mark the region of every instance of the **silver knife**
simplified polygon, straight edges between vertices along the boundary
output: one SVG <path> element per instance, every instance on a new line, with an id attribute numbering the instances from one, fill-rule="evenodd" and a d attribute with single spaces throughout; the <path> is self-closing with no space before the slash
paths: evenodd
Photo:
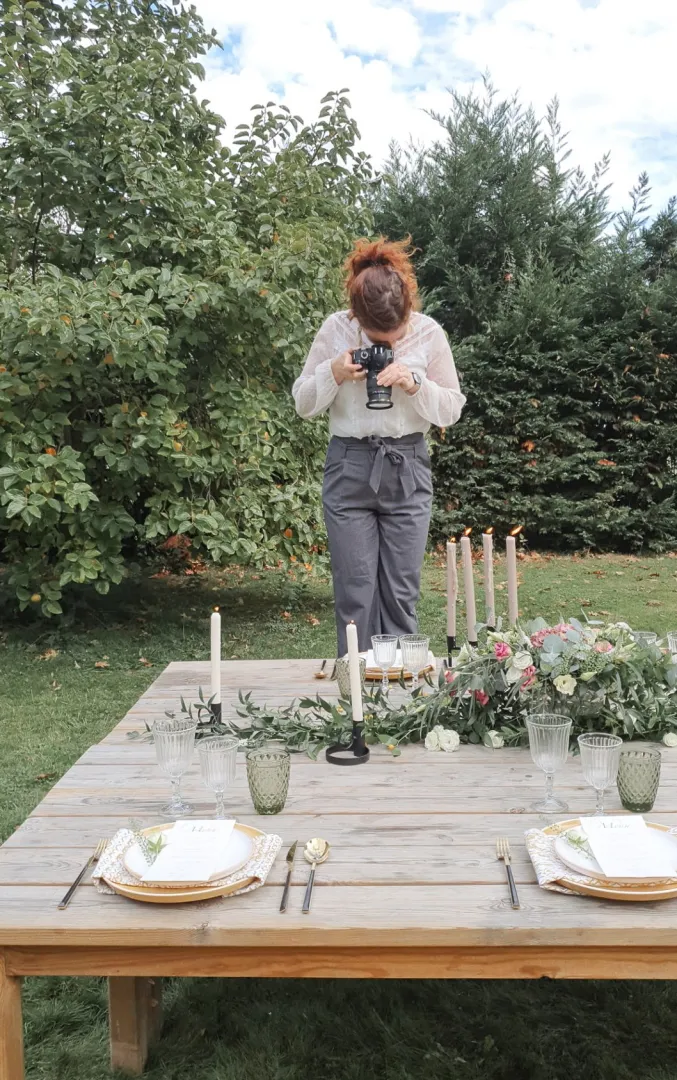
<path id="1" fill-rule="evenodd" d="M 288 867 L 287 875 L 280 907 L 280 912 L 286 911 L 293 867 L 298 840 L 291 845 L 286 856 L 286 860 Z"/>

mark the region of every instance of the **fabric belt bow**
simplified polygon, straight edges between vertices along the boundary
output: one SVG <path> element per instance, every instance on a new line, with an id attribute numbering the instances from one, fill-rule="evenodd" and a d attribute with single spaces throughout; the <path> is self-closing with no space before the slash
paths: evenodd
<path id="1" fill-rule="evenodd" d="M 381 438 L 371 435 L 368 439 L 370 448 L 374 451 L 372 467 L 369 482 L 370 487 L 376 494 L 380 490 L 384 461 L 386 456 L 394 466 L 399 467 L 401 483 L 406 498 L 410 498 L 414 493 L 416 486 L 409 457 Z"/>

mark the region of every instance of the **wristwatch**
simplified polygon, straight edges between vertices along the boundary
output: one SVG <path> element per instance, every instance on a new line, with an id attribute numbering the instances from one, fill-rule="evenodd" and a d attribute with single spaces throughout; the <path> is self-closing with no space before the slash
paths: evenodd
<path id="1" fill-rule="evenodd" d="M 416 373 L 412 372 L 412 377 L 414 384 L 414 388 L 408 392 L 410 396 L 414 396 L 418 391 L 422 384 L 422 380 L 420 376 Z"/>

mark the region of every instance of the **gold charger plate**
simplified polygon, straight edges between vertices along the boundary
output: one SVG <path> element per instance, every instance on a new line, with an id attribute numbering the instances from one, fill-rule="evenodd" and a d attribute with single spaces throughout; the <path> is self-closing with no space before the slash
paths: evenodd
<path id="1" fill-rule="evenodd" d="M 677 879 L 652 885 L 640 884 L 617 883 L 603 879 L 590 878 L 589 883 L 563 876 L 556 883 L 578 894 L 620 901 L 649 902 L 677 897 Z M 581 824 L 579 817 L 546 827 L 543 831 L 546 835 L 556 836 Z M 647 821 L 647 827 L 666 832 L 670 831 L 669 827 Z"/>
<path id="2" fill-rule="evenodd" d="M 251 885 L 255 879 L 252 875 L 230 884 L 189 886 L 182 888 L 162 888 L 153 886 L 133 885 L 117 882 L 110 878 L 103 878 L 107 885 L 120 895 L 144 902 L 162 904 L 196 902 L 229 895 Z M 265 835 L 261 831 L 237 822 L 237 827 L 255 840 Z M 143 830 L 144 835 L 151 835 L 159 831 L 173 827 L 172 823 Z"/>
<path id="3" fill-rule="evenodd" d="M 399 680 L 404 673 L 404 679 L 413 679 L 413 673 L 407 670 L 400 668 L 391 668 L 388 672 L 388 678 L 390 681 Z M 383 678 L 383 672 L 379 669 L 366 669 L 365 674 L 365 681 L 376 681 L 381 682 Z M 419 676 L 423 676 L 428 673 L 435 671 L 435 665 L 429 664 L 419 671 Z"/>

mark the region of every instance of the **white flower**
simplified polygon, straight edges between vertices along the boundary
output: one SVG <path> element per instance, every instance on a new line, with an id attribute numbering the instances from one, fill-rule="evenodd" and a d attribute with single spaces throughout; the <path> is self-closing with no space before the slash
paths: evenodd
<path id="1" fill-rule="evenodd" d="M 439 727 L 438 737 L 440 750 L 447 752 L 453 752 L 458 749 L 460 742 L 459 734 L 454 730 Z"/>
<path id="2" fill-rule="evenodd" d="M 580 681 L 587 682 L 591 680 L 595 677 L 596 672 L 592 671 L 584 672 L 579 675 Z"/>
<path id="3" fill-rule="evenodd" d="M 570 696 L 574 693 L 577 683 L 576 679 L 569 674 L 561 675 L 554 679 L 554 684 L 557 690 L 562 694 Z"/>
<path id="4" fill-rule="evenodd" d="M 521 672 L 523 671 L 532 664 L 532 657 L 530 653 L 526 651 L 520 651 L 513 656 L 511 662 L 511 666 Z"/>
<path id="5" fill-rule="evenodd" d="M 428 734 L 425 739 L 425 746 L 427 750 L 436 751 L 452 752 L 456 750 L 460 744 L 460 738 L 457 732 L 453 730 L 446 729 L 440 725 L 436 725 Z"/>
<path id="6" fill-rule="evenodd" d="M 499 748 L 503 747 L 505 741 L 503 735 L 499 732 L 492 730 L 485 732 L 484 739 L 485 746 L 486 745 L 493 748 Z"/>
<path id="7" fill-rule="evenodd" d="M 673 732 L 669 732 L 664 735 L 662 740 L 665 745 L 669 747 L 673 747 L 677 746 L 677 733 Z"/>
<path id="8" fill-rule="evenodd" d="M 522 677 L 523 671 L 515 667 L 513 663 L 514 657 L 511 660 L 511 665 L 507 670 L 505 674 L 506 680 L 509 685 L 517 683 Z"/>
<path id="9" fill-rule="evenodd" d="M 425 749 L 432 751 L 436 751 L 440 750 L 439 735 L 440 726 L 436 727 L 427 734 L 425 740 Z"/>
<path id="10" fill-rule="evenodd" d="M 457 659 L 457 663 L 461 664 L 471 659 L 472 655 L 472 649 L 465 642 L 459 651 Z"/>

